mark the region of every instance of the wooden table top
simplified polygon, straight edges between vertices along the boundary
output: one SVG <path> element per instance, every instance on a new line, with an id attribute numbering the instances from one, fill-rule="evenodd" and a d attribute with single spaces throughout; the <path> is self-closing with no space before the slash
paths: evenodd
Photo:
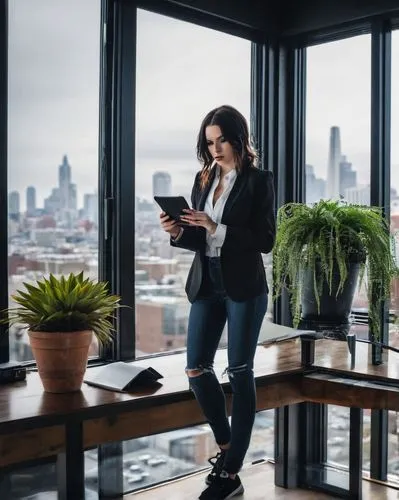
<path id="1" fill-rule="evenodd" d="M 85 412 L 83 418 L 91 418 L 104 413 L 104 406 L 112 404 L 114 408 L 121 404 L 127 409 L 151 406 L 155 397 L 158 405 L 164 402 L 193 399 L 193 395 L 188 386 L 188 382 L 184 372 L 186 359 L 185 352 L 136 361 L 137 365 L 147 367 L 151 366 L 164 375 L 160 385 L 154 390 L 143 389 L 134 393 L 120 393 L 94 387 L 84 383 L 81 391 L 69 394 L 49 394 L 44 392 L 37 372 L 28 372 L 26 381 L 0 386 L 0 433 L 7 432 L 10 426 L 17 428 L 18 423 L 33 421 L 38 425 L 38 419 L 42 421 L 42 425 L 57 424 L 68 418 L 73 418 L 74 414 Z M 347 374 L 369 379 L 379 379 L 383 381 L 394 381 L 399 379 L 399 354 L 388 352 L 388 364 L 372 366 L 369 361 L 370 346 L 363 344 L 357 344 L 356 364 L 353 371 L 350 367 L 350 355 L 345 342 L 323 339 L 316 342 L 315 366 L 325 370 L 332 370 L 340 374 Z M 302 374 L 304 370 L 300 361 L 300 341 L 296 339 L 267 346 L 258 345 L 255 358 L 255 375 L 258 383 L 266 383 L 274 379 L 296 374 Z M 223 349 L 217 352 L 215 363 L 215 371 L 222 383 L 228 383 L 228 376 L 220 377 L 227 365 L 227 351 Z M 102 367 L 93 367 L 88 370 L 96 370 Z"/>
<path id="2" fill-rule="evenodd" d="M 189 388 L 185 373 L 186 359 L 185 353 L 169 355 L 135 361 L 137 365 L 147 367 L 151 366 L 165 377 L 159 381 L 160 385 L 152 389 L 142 389 L 135 392 L 123 393 L 115 392 L 91 386 L 83 382 L 81 391 L 68 394 L 53 394 L 45 393 L 37 372 L 28 372 L 26 381 L 0 386 L 0 433 L 5 431 L 8 423 L 39 418 L 43 419 L 43 425 L 48 425 L 44 422 L 49 419 L 56 424 L 58 415 L 60 421 L 67 415 L 73 417 L 74 413 L 85 411 L 87 418 L 94 416 L 93 411 L 109 404 L 118 405 L 144 407 L 152 404 L 152 399 L 157 397 L 157 404 L 162 404 L 162 401 L 193 399 L 193 395 Z M 267 379 L 297 373 L 302 373 L 303 369 L 300 362 L 300 344 L 292 341 L 285 343 L 268 347 L 258 346 L 255 358 L 255 372 L 257 380 Z M 215 363 L 215 372 L 222 383 L 228 383 L 227 375 L 221 376 L 227 365 L 227 351 L 223 349 L 217 352 Z M 92 367 L 87 370 L 98 370 L 102 367 Z"/>
<path id="3" fill-rule="evenodd" d="M 356 347 L 355 366 L 351 370 L 351 357 L 346 342 L 323 339 L 315 342 L 315 358 L 314 367 L 318 367 L 324 369 L 332 370 L 338 374 L 345 374 L 357 377 L 378 380 L 384 382 L 394 383 L 399 380 L 399 353 L 387 350 L 384 351 L 384 364 L 376 365 L 371 365 L 371 345 L 357 342 Z"/>

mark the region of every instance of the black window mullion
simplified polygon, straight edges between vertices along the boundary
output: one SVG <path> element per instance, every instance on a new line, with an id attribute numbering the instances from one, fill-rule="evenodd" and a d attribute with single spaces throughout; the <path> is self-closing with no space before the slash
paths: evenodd
<path id="1" fill-rule="evenodd" d="M 8 165 L 7 160 L 8 110 L 8 21 L 7 0 L 0 0 L 0 111 L 0 156 L 1 160 L 0 165 L 0 311 L 8 307 Z M 0 325 L 0 363 L 9 361 L 9 342 L 8 329 L 7 325 Z"/>
<path id="2" fill-rule="evenodd" d="M 99 178 L 98 182 L 99 202 L 99 279 L 108 282 L 113 293 L 113 268 L 112 207 L 113 199 L 111 167 L 112 123 L 112 81 L 113 41 L 113 11 L 112 0 L 102 0 L 101 9 L 100 36 L 100 84 L 99 107 L 100 111 L 99 130 Z M 112 346 L 100 346 L 99 357 L 112 358 Z"/>
<path id="3" fill-rule="evenodd" d="M 388 410 L 371 410 L 370 447 L 370 478 L 385 481 L 387 480 L 388 454 Z"/>
<path id="4" fill-rule="evenodd" d="M 118 342 L 117 359 L 126 360 L 135 358 L 135 111 L 136 81 L 136 53 L 137 9 L 133 2 L 117 1 L 115 5 L 115 49 L 113 111 L 113 171 L 115 182 L 115 209 L 114 213 L 115 239 L 115 282 L 116 292 L 121 295 L 123 305 L 128 306 L 121 309 L 118 316 Z"/>
<path id="5" fill-rule="evenodd" d="M 134 184 L 135 174 L 135 99 L 136 19 L 137 9 L 133 2 L 125 2 L 121 0 L 104 0 L 104 26 L 106 41 L 104 49 L 104 57 L 102 103 L 103 118 L 101 183 L 102 203 L 103 247 L 101 254 L 101 269 L 104 277 L 110 284 L 112 292 L 121 296 L 121 302 L 124 306 L 117 314 L 115 342 L 104 351 L 104 358 L 116 360 L 127 360 L 135 358 L 135 302 L 134 298 L 135 282 L 135 188 Z"/>
<path id="6" fill-rule="evenodd" d="M 389 220 L 390 215 L 390 139 L 391 87 L 391 30 L 389 21 L 377 20 L 373 24 L 372 29 L 371 120 L 371 152 L 370 199 L 371 205 L 381 206 Z M 384 410 L 372 410 L 371 416 L 370 476 L 374 479 L 387 480 L 388 440 L 388 412 Z M 389 317 L 388 300 L 381 306 L 381 319 L 380 323 L 381 339 L 384 343 L 389 343 L 388 321 Z M 376 346 L 372 346 L 372 363 L 377 364 L 383 362 L 382 349 Z M 374 339 L 374 333 L 370 331 L 370 338 Z"/>
<path id="7" fill-rule="evenodd" d="M 305 202 L 305 148 L 306 112 L 306 49 L 300 48 L 293 51 L 294 62 L 293 67 L 294 73 L 294 77 L 292 94 L 294 101 L 293 111 L 294 109 L 292 132 L 292 146 L 293 156 L 292 160 L 294 181 L 294 200 L 298 202 Z"/>
<path id="8" fill-rule="evenodd" d="M 275 76 L 276 72 L 275 63 L 275 47 L 273 42 L 266 43 L 252 43 L 252 50 L 251 105 L 251 127 L 260 159 L 261 168 L 273 171 L 276 146 L 275 135 L 275 119 L 278 107 L 275 102 Z"/>
<path id="9" fill-rule="evenodd" d="M 263 44 L 253 43 L 251 45 L 251 109 L 250 113 L 251 129 L 251 135 L 254 141 L 258 154 L 263 158 L 263 152 L 264 148 L 263 139 L 263 132 L 264 114 L 263 105 L 264 91 L 263 86 L 264 84 L 263 79 L 264 67 L 263 69 L 264 49 Z"/>
<path id="10" fill-rule="evenodd" d="M 299 202 L 304 201 L 305 171 L 305 128 L 306 118 L 305 114 L 306 76 L 306 49 L 293 46 L 289 44 L 281 44 L 278 51 L 278 59 L 274 69 L 276 73 L 275 84 L 275 102 L 279 103 L 274 111 L 276 116 L 274 126 L 276 145 L 273 161 L 273 171 L 276 179 L 277 193 L 277 208 L 290 201 Z M 274 319 L 277 323 L 290 326 L 292 322 L 289 304 L 289 298 L 285 292 L 282 297 L 275 302 Z"/>
<path id="11" fill-rule="evenodd" d="M 305 164 L 305 104 L 306 82 L 306 49 L 293 47 L 287 49 L 287 98 L 286 121 L 286 153 L 287 157 L 286 164 L 286 190 L 284 203 L 291 201 L 300 202 L 304 202 L 304 194 L 303 190 L 304 184 Z"/>
<path id="12" fill-rule="evenodd" d="M 371 52 L 371 133 L 370 205 L 381 207 L 389 221 L 390 213 L 390 118 L 391 96 L 391 31 L 389 22 L 376 20 L 373 25 L 371 41 L 372 45 Z M 380 337 L 382 342 L 388 343 L 388 304 L 386 303 L 381 307 Z M 373 346 L 372 362 L 377 365 L 382 362 L 382 353 L 380 348 Z M 369 338 L 374 340 L 374 333 L 370 328 Z"/>

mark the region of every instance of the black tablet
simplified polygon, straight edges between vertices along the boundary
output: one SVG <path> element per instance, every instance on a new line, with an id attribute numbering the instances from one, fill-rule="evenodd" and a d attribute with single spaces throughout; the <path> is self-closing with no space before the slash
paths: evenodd
<path id="1" fill-rule="evenodd" d="M 154 199 L 161 208 L 168 216 L 177 221 L 179 221 L 181 215 L 183 215 L 183 209 L 188 209 L 190 208 L 186 200 L 183 196 L 154 196 Z"/>

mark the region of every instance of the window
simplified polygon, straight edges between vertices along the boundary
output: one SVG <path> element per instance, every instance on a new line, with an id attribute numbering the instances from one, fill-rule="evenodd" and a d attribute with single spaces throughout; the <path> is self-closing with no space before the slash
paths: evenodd
<path id="1" fill-rule="evenodd" d="M 124 493 L 142 489 L 163 482 L 172 478 L 186 475 L 209 467 L 208 459 L 219 451 L 215 443 L 211 428 L 207 425 L 200 425 L 123 442 L 123 475 Z M 256 414 L 250 447 L 245 458 L 246 463 L 252 463 L 264 459 L 274 459 L 274 410 L 266 410 Z M 87 492 L 94 494 L 98 487 L 97 448 L 85 452 L 85 477 Z"/>
<path id="2" fill-rule="evenodd" d="M 135 195 L 136 219 L 135 248 L 136 357 L 186 347 L 189 305 L 184 288 L 194 253 L 170 247 L 168 235 L 161 230 L 159 220 L 160 209 L 153 200 L 153 195 L 184 195 L 189 202 L 194 178 L 200 166 L 196 158 L 196 140 L 201 121 L 211 109 L 222 104 L 230 104 L 240 110 L 249 122 L 251 89 L 251 42 L 223 33 L 139 9 L 137 15 L 136 112 L 136 148 Z M 197 470 L 209 465 L 207 460 L 218 451 L 208 424 L 124 442 L 125 491 L 138 488 Z M 246 460 L 252 461 L 266 455 L 273 457 L 274 431 L 274 410 L 257 414 L 251 445 Z M 140 473 L 136 483 L 128 478 L 133 472 Z"/>
<path id="3" fill-rule="evenodd" d="M 312 204 L 322 198 L 329 199 L 342 198 L 345 202 L 370 205 L 370 121 L 371 43 L 370 34 L 356 37 L 307 48 L 306 144 L 306 203 Z M 363 286 L 356 291 L 352 307 L 359 310 L 368 308 L 366 288 Z M 357 334 L 368 338 L 368 325 L 357 324 L 353 327 Z"/>
<path id="4" fill-rule="evenodd" d="M 98 145 L 100 18 L 100 0 L 21 0 L 9 1 L 8 145 L 9 211 L 8 284 L 10 296 L 25 282 L 32 282 L 51 272 L 57 275 L 83 271 L 93 279 L 97 279 L 98 257 Z M 10 328 L 10 359 L 25 361 L 33 359 L 24 325 Z M 94 342 L 90 354 L 97 354 L 97 346 Z"/>
<path id="5" fill-rule="evenodd" d="M 323 198 L 342 199 L 350 203 L 370 204 L 370 121 L 371 43 L 370 34 L 355 37 L 307 48 L 306 142 L 306 203 L 312 204 Z M 349 460 L 348 431 L 349 427 L 349 410 L 344 408 L 328 406 L 327 462 L 348 466 Z M 357 289 L 352 307 L 359 309 L 368 308 L 366 289 Z M 368 324 L 356 324 L 351 326 L 358 336 L 368 337 Z M 368 434 L 364 434 L 364 450 L 369 450 Z M 365 415 L 365 427 L 369 416 Z M 365 463 L 370 459 L 365 456 Z"/>
<path id="6" fill-rule="evenodd" d="M 397 139 L 399 131 L 399 92 L 397 87 L 399 80 L 399 32 L 395 30 L 392 34 L 392 81 L 391 86 L 392 90 L 391 125 L 391 198 L 390 202 L 391 216 L 391 228 L 395 237 L 396 249 L 396 255 L 398 255 L 399 245 L 399 147 Z M 396 482 L 399 482 L 398 434 L 398 412 L 389 411 L 388 414 L 388 472 Z M 390 311 L 396 315 L 399 315 L 399 280 L 395 279 L 392 284 L 391 291 Z M 389 343 L 396 347 L 399 347 L 399 329 L 397 324 L 389 324 Z"/>
<path id="7" fill-rule="evenodd" d="M 209 29 L 138 9 L 137 23 L 136 110 L 136 171 L 135 176 L 136 194 L 135 274 L 136 316 L 136 357 L 148 354 L 185 347 L 189 307 L 184 287 L 193 256 L 193 252 L 172 248 L 169 244 L 169 236 L 160 229 L 158 207 L 153 200 L 153 195 L 184 195 L 189 202 L 194 177 L 200 166 L 196 158 L 195 146 L 200 123 L 208 111 L 222 104 L 231 104 L 241 111 L 249 122 L 250 114 L 250 84 L 251 42 Z"/>
<path id="8" fill-rule="evenodd" d="M 370 74 L 371 68 L 370 35 L 364 35 L 308 48 L 307 53 L 306 166 L 306 203 L 313 203 L 322 198 L 344 198 L 347 202 L 369 204 L 370 164 Z"/>

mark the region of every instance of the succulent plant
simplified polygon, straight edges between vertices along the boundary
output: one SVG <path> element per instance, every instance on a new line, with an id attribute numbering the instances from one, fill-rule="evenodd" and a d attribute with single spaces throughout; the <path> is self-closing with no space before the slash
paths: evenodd
<path id="1" fill-rule="evenodd" d="M 107 282 L 95 282 L 88 278 L 84 279 L 83 272 L 76 274 L 71 273 L 67 278 L 63 276 L 58 278 L 51 274 L 48 279 L 44 277 L 36 282 L 36 286 L 28 283 L 23 283 L 26 290 L 17 290 L 16 294 L 12 295 L 12 299 L 19 305 L 4 310 L 5 316 L 0 322 L 12 324 L 19 323 L 27 325 L 31 331 L 58 332 L 71 332 L 85 330 L 92 330 L 100 343 L 105 344 L 111 341 L 113 336 L 113 321 L 115 312 L 120 306 L 120 296 L 109 294 Z"/>

